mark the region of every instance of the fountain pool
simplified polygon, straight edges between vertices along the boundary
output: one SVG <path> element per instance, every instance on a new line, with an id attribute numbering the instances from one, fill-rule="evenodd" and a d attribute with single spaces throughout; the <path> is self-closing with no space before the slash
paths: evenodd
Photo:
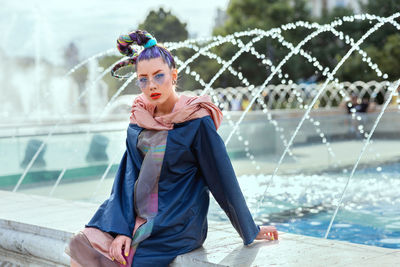
<path id="1" fill-rule="evenodd" d="M 329 238 L 341 240 L 368 245 L 380 246 L 388 248 L 400 248 L 400 200 L 398 192 L 400 185 L 400 163 L 394 163 L 375 167 L 366 167 L 356 172 L 349 186 L 348 191 L 342 203 L 341 208 L 332 227 Z M 333 213 L 337 200 L 341 193 L 348 175 L 341 173 L 328 173 L 319 175 L 304 175 L 276 176 L 269 190 L 269 194 L 257 215 L 258 223 L 275 225 L 281 231 L 318 237 L 323 237 Z M 241 175 L 238 179 L 250 209 L 254 211 L 265 187 L 265 182 L 269 176 L 265 175 Z M 213 220 L 224 221 L 226 217 L 213 200 L 208 217 Z"/>

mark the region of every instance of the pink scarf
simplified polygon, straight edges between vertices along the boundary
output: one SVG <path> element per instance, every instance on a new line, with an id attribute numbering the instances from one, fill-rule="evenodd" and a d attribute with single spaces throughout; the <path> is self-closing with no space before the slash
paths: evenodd
<path id="1" fill-rule="evenodd" d="M 218 129 L 221 123 L 223 115 L 220 109 L 216 105 L 211 102 L 211 98 L 207 95 L 190 97 L 185 95 L 179 95 L 179 99 L 176 103 L 171 113 L 165 115 L 153 117 L 156 106 L 148 102 L 143 93 L 134 99 L 131 112 L 130 123 L 136 124 L 141 127 L 148 129 L 159 130 L 168 130 L 173 129 L 174 124 L 210 115 L 214 122 L 216 129 Z"/>

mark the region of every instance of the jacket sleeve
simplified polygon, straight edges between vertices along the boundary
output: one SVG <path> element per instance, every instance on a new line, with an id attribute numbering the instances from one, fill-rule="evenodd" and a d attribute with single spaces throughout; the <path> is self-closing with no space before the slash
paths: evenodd
<path id="1" fill-rule="evenodd" d="M 135 214 L 133 204 L 133 195 L 134 181 L 137 171 L 130 152 L 128 148 L 123 155 L 117 172 L 114 181 L 110 197 L 102 203 L 90 221 L 85 227 L 94 227 L 109 233 L 114 237 L 119 234 L 132 237 L 135 220 Z"/>
<path id="2" fill-rule="evenodd" d="M 224 143 L 221 137 L 217 132 L 214 123 L 209 115 L 200 119 L 200 125 L 193 144 L 194 152 L 198 161 L 200 170 L 209 188 L 220 207 L 224 210 L 233 226 L 242 238 L 245 245 L 252 243 L 261 229 L 255 223 L 247 206 L 239 185 Z"/>

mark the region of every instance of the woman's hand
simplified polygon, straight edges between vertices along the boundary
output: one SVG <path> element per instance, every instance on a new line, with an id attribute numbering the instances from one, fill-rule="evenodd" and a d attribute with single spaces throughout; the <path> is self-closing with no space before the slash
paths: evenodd
<path id="1" fill-rule="evenodd" d="M 278 233 L 276 228 L 274 227 L 276 226 L 260 226 L 260 230 L 257 236 L 256 235 L 256 240 L 260 240 L 265 239 L 272 241 L 274 240 L 278 240 Z"/>
<path id="2" fill-rule="evenodd" d="M 112 258 L 113 260 L 115 259 L 119 262 L 124 265 L 126 265 L 126 261 L 122 255 L 122 250 L 124 247 L 124 251 L 123 251 L 126 256 L 128 256 L 130 249 L 132 239 L 131 238 L 124 235 L 118 235 L 113 241 L 109 249 L 109 254 Z"/>

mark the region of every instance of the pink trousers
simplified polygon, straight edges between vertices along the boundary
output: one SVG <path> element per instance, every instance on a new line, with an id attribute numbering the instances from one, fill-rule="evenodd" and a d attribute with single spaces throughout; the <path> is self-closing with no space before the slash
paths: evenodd
<path id="1" fill-rule="evenodd" d="M 123 267 L 131 266 L 136 249 L 134 247 L 130 247 L 129 255 L 125 256 L 121 250 L 121 254 L 127 262 L 126 266 L 121 264 L 116 260 L 112 261 L 109 251 L 111 245 L 114 239 L 110 234 L 93 227 L 86 227 L 72 237 L 68 247 L 66 247 L 65 251 L 71 258 L 71 267 L 114 267 L 125 266 Z M 146 220 L 140 217 L 136 217 L 134 230 L 131 237 L 133 237 L 139 226 L 146 222 Z"/>

